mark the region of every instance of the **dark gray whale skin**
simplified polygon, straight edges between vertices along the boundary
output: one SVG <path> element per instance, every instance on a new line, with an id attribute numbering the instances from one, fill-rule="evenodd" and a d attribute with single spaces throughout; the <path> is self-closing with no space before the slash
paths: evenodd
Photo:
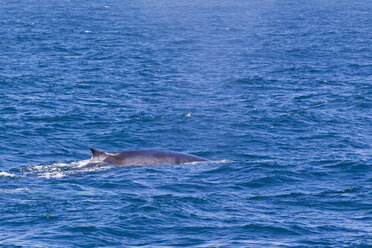
<path id="1" fill-rule="evenodd" d="M 102 152 L 92 148 L 89 149 L 92 151 L 92 157 L 89 163 L 91 164 L 102 163 L 106 163 L 120 166 L 141 165 L 151 165 L 174 164 L 181 164 L 194 162 L 198 162 L 209 161 L 207 159 L 193 155 L 176 152 L 169 151 L 149 150 L 121 151 L 123 152 Z"/>

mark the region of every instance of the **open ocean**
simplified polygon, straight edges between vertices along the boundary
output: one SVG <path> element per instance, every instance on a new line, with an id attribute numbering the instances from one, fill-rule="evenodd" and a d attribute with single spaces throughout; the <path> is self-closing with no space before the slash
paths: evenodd
<path id="1" fill-rule="evenodd" d="M 0 247 L 331 247 L 372 247 L 372 0 L 316 0 L 312 1 L 298 0 L 89 0 L 0 0 Z M 156 149 L 182 152 L 208 158 L 211 162 L 180 165 L 138 166 L 119 167 L 105 164 L 84 168 L 91 156 L 90 147 L 105 151 Z"/>

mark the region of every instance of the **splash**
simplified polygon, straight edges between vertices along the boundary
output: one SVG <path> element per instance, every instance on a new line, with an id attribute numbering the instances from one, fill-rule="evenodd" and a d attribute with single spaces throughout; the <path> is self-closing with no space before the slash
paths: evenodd
<path id="1" fill-rule="evenodd" d="M 89 164 L 90 160 L 82 160 L 80 161 L 76 161 L 68 163 L 59 162 L 46 165 L 37 165 L 24 168 L 20 170 L 21 174 L 24 176 L 35 176 L 43 178 L 61 178 L 86 172 L 95 172 L 109 169 L 113 167 L 112 165 L 104 164 L 97 164 L 93 165 Z"/>

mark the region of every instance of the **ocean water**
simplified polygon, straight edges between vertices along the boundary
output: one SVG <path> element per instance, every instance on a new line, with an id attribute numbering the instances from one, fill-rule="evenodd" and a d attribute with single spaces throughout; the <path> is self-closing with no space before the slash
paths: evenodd
<path id="1" fill-rule="evenodd" d="M 186 1 L 172 0 L 30 0 L 26 1 L 0 0 L 0 247 L 372 247 L 372 19 L 372 4 L 370 0 L 341 1 L 247 0 Z M 91 156 L 89 147 L 107 151 L 157 149 L 184 152 L 208 158 L 211 162 L 177 165 L 115 167 L 107 164 L 94 167 L 85 167 Z"/>

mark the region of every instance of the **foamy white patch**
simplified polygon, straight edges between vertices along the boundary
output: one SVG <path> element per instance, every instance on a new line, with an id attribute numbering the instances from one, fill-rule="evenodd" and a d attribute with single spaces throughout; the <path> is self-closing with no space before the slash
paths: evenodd
<path id="1" fill-rule="evenodd" d="M 16 188 L 15 191 L 30 191 L 30 189 L 26 187 L 22 188 Z"/>
<path id="2" fill-rule="evenodd" d="M 61 178 L 72 175 L 80 173 L 89 172 L 94 172 L 98 171 L 107 170 L 114 167 L 110 165 L 104 164 L 89 164 L 90 160 L 82 160 L 80 161 L 76 161 L 68 163 L 59 162 L 47 165 L 38 165 L 27 167 L 22 170 L 24 176 L 33 175 L 44 178 Z"/>
<path id="3" fill-rule="evenodd" d="M 72 162 L 71 165 L 74 166 L 79 167 L 83 167 L 87 165 L 88 163 L 89 165 L 90 160 L 88 159 L 89 160 L 84 160 Z"/>
<path id="4" fill-rule="evenodd" d="M 62 178 L 68 175 L 66 174 L 68 173 L 60 172 L 44 172 L 46 173 L 42 173 L 38 175 L 38 177 L 47 178 L 47 179 L 52 178 Z"/>
<path id="5" fill-rule="evenodd" d="M 0 193 L 15 193 L 19 192 L 30 191 L 30 189 L 26 187 L 22 188 L 8 189 L 0 189 Z"/>
<path id="6" fill-rule="evenodd" d="M 93 166 L 89 167 L 86 167 L 81 170 L 77 171 L 80 172 L 95 172 L 107 170 L 116 167 L 113 165 L 105 164 L 102 164 Z"/>
<path id="7" fill-rule="evenodd" d="M 75 33 L 90 33 L 93 31 L 89 30 L 74 30 Z"/>
<path id="8" fill-rule="evenodd" d="M 0 177 L 12 177 L 10 178 L 18 177 L 18 176 L 12 173 L 8 173 L 8 172 L 1 171 L 0 173 Z"/>

